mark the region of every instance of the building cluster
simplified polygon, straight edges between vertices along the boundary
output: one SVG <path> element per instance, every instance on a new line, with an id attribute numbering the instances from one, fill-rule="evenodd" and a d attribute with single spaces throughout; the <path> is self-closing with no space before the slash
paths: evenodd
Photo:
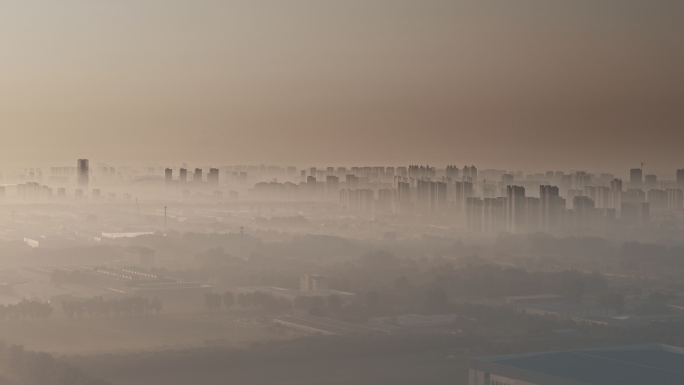
<path id="1" fill-rule="evenodd" d="M 182 167 L 115 168 L 102 164 L 93 170 L 88 159 L 79 159 L 74 167 L 52 167 L 48 184 L 42 184 L 42 171 L 38 169 L 24 170 L 28 177 L 16 183 L 0 185 L 0 198 L 16 197 L 19 202 L 46 202 L 56 198 L 72 197 L 78 200 L 101 202 L 131 201 L 133 197 L 129 191 L 122 191 L 122 186 L 138 195 L 159 197 L 160 188 L 165 190 L 163 197 L 170 199 L 202 197 L 220 200 L 278 203 L 298 202 L 325 203 L 340 212 L 355 215 L 412 215 L 453 218 L 471 232 L 489 234 L 502 232 L 523 233 L 540 231 L 551 232 L 572 229 L 600 229 L 615 226 L 642 226 L 656 222 L 684 223 L 684 168 L 673 174 L 644 174 L 642 168 L 630 169 L 628 179 L 623 180 L 612 174 L 602 173 L 550 171 L 532 174 L 493 169 L 479 170 L 474 166 L 449 165 L 444 168 L 421 165 L 394 167 L 344 167 L 306 168 L 267 166 L 228 166 L 190 169 L 184 163 Z M 120 183 L 123 178 L 130 183 Z"/>

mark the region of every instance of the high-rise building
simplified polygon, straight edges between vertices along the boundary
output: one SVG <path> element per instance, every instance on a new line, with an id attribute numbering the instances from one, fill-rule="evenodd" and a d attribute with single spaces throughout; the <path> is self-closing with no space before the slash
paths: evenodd
<path id="1" fill-rule="evenodd" d="M 684 207 L 684 193 L 682 189 L 667 189 L 667 197 L 668 203 L 667 208 L 670 210 L 682 210 Z"/>
<path id="2" fill-rule="evenodd" d="M 626 223 L 636 225 L 644 225 L 650 221 L 650 207 L 649 203 L 645 202 L 622 202 L 621 207 L 621 220 Z"/>
<path id="3" fill-rule="evenodd" d="M 89 181 L 89 159 L 77 159 L 77 178 L 78 186 L 83 189 L 88 187 Z"/>
<path id="4" fill-rule="evenodd" d="M 563 212 L 565 209 L 566 204 L 565 200 L 559 196 L 559 189 L 557 186 L 543 185 L 540 188 L 540 206 L 541 230 L 548 232 L 557 229 L 561 223 Z"/>
<path id="5" fill-rule="evenodd" d="M 610 208 L 618 210 L 621 208 L 622 196 L 623 187 L 622 186 L 622 180 L 618 179 L 614 179 L 610 182 L 611 198 L 611 203 Z"/>
<path id="6" fill-rule="evenodd" d="M 483 200 L 479 198 L 475 197 L 469 197 L 466 201 L 466 227 L 468 231 L 475 232 L 484 232 L 484 222 L 483 224 L 484 215 L 483 208 L 484 210 Z"/>
<path id="7" fill-rule="evenodd" d="M 643 180 L 642 173 L 642 169 L 638 168 L 640 169 L 631 169 L 630 172 L 630 187 L 633 188 L 641 188 L 642 186 Z"/>
<path id="8" fill-rule="evenodd" d="M 525 188 L 521 186 L 507 186 L 506 207 L 506 215 L 507 231 L 514 233 L 518 233 L 524 231 L 526 219 L 525 216 L 525 207 L 526 201 L 525 192 Z"/>
<path id="9" fill-rule="evenodd" d="M 537 232 L 541 230 L 541 203 L 540 198 L 534 197 L 525 197 L 525 225 L 524 230 L 528 232 Z"/>
<path id="10" fill-rule="evenodd" d="M 591 227 L 594 227 L 596 214 L 594 201 L 590 198 L 586 196 L 575 196 L 573 200 L 573 208 L 575 227 L 579 229 L 583 229 Z"/>
<path id="11" fill-rule="evenodd" d="M 464 166 L 463 171 L 463 180 L 466 181 L 473 183 L 477 183 L 478 172 L 476 167 L 474 165 L 469 167 L 468 166 Z"/>
<path id="12" fill-rule="evenodd" d="M 664 190 L 654 189 L 650 189 L 647 194 L 647 202 L 649 203 L 650 209 L 659 210 L 664 210 L 668 208 L 668 193 Z"/>
<path id="13" fill-rule="evenodd" d="M 677 188 L 682 189 L 684 189 L 684 169 L 677 169 L 676 172 L 676 180 Z"/>
<path id="14" fill-rule="evenodd" d="M 655 175 L 645 175 L 644 187 L 647 191 L 651 189 L 656 189 L 658 186 L 657 176 Z"/>
<path id="15" fill-rule="evenodd" d="M 455 204 L 457 212 L 464 212 L 466 206 L 467 198 L 473 197 L 473 183 L 465 181 L 457 182 L 455 184 Z"/>
<path id="16" fill-rule="evenodd" d="M 457 166 L 453 165 L 448 165 L 446 168 L 446 178 L 450 178 L 454 181 L 456 181 L 459 177 L 460 170 L 459 170 Z"/>
<path id="17" fill-rule="evenodd" d="M 165 184 L 167 188 L 171 187 L 172 183 L 173 172 L 171 168 L 166 168 L 165 171 L 164 176 L 165 174 Z"/>
<path id="18" fill-rule="evenodd" d="M 193 183 L 196 184 L 201 184 L 203 181 L 203 170 L 199 168 L 197 168 L 194 170 L 193 177 Z"/>
<path id="19" fill-rule="evenodd" d="M 622 194 L 622 202 L 633 203 L 641 203 L 646 202 L 646 195 L 643 190 L 639 189 L 628 189 L 627 191 Z"/>
<path id="20" fill-rule="evenodd" d="M 361 189 L 353 190 L 345 189 L 340 191 L 340 204 L 344 210 L 367 213 L 372 213 L 374 201 L 374 192 L 370 189 Z"/>
<path id="21" fill-rule="evenodd" d="M 427 180 L 420 179 L 417 183 L 417 187 L 416 194 L 417 192 L 416 208 L 418 213 L 425 214 L 429 214 L 431 211 L 430 202 L 431 204 L 431 183 L 435 183 Z"/>
<path id="22" fill-rule="evenodd" d="M 391 189 L 379 189 L 377 192 L 377 199 L 374 206 L 374 212 L 381 214 L 389 214 L 393 212 L 393 203 L 394 191 Z"/>
<path id="23" fill-rule="evenodd" d="M 179 183 L 183 184 L 187 182 L 187 169 L 185 168 L 180 168 L 179 173 Z"/>
<path id="24" fill-rule="evenodd" d="M 410 190 L 410 184 L 407 182 L 397 182 L 397 194 L 396 198 L 397 204 L 397 208 L 398 212 L 403 213 L 409 213 L 413 212 L 414 207 L 413 203 L 411 199 Z"/>
<path id="25" fill-rule="evenodd" d="M 484 198 L 483 203 L 483 215 L 482 224 L 483 232 L 487 234 L 497 234 L 502 231 L 506 230 L 505 220 L 506 218 L 506 198 L 501 197 L 499 198 Z"/>
<path id="26" fill-rule="evenodd" d="M 328 175 L 327 177 L 326 175 L 326 186 L 325 184 L 326 192 L 326 196 L 333 199 L 338 196 L 339 192 L 339 178 L 336 176 L 332 175 Z"/>
<path id="27" fill-rule="evenodd" d="M 215 168 L 210 168 L 208 173 L 207 176 L 207 184 L 211 186 L 212 187 L 217 188 L 219 185 L 219 169 Z"/>

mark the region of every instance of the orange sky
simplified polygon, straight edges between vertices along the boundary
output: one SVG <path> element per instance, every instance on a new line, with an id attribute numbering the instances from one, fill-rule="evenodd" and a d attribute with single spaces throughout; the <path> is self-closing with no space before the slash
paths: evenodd
<path id="1" fill-rule="evenodd" d="M 311 165 L 430 163 L 436 165 L 474 163 L 484 167 L 537 170 L 578 168 L 623 170 L 644 163 L 667 172 L 684 166 L 684 2 L 667 0 L 483 1 L 392 0 L 310 1 L 37 1 L 0 1 L 0 162 L 70 162 L 80 156 L 107 162 L 162 162 L 265 163 Z"/>

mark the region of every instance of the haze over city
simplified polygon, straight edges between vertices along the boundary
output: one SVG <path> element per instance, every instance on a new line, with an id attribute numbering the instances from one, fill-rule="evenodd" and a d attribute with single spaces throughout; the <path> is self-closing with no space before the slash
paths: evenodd
<path id="1" fill-rule="evenodd" d="M 655 170 L 677 167 L 684 159 L 681 151 L 684 41 L 681 19 L 683 4 L 672 1 L 578 1 L 548 4 L 532 2 L 393 1 L 193 2 L 172 0 L 163 2 L 4 2 L 0 7 L 2 59 L 0 98 L 0 124 L 8 129 L 0 145 L 0 158 L 6 163 L 58 160 L 97 156 L 106 161 L 262 163 L 359 165 L 372 164 L 424 163 L 444 166 L 455 161 L 489 167 L 508 167 L 540 171 L 539 158 L 554 168 L 617 172 L 645 162 Z"/>
<path id="2" fill-rule="evenodd" d="M 684 2 L 622 0 L 554 2 L 522 1 L 371 0 L 331 1 L 36 1 L 0 1 L 0 385 L 284 385 L 467 385 L 680 385 L 684 383 L 684 64 Z"/>

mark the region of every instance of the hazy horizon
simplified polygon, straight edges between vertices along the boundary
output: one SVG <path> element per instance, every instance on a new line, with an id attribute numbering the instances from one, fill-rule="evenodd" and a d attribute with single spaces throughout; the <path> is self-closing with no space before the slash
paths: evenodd
<path id="1" fill-rule="evenodd" d="M 0 45 L 3 59 L 0 68 L 0 124 L 4 134 L 0 146 L 0 161 L 6 164 L 70 163 L 81 157 L 103 162 L 318 165 L 400 164 L 475 164 L 480 168 L 501 168 L 540 171 L 548 169 L 602 169 L 625 172 L 645 161 L 647 169 L 671 172 L 683 166 L 684 114 L 684 25 L 681 20 L 684 3 L 668 1 L 578 1 L 573 3 L 413 1 L 329 2 L 105 2 L 64 1 L 6 2 L 0 5 Z"/>

